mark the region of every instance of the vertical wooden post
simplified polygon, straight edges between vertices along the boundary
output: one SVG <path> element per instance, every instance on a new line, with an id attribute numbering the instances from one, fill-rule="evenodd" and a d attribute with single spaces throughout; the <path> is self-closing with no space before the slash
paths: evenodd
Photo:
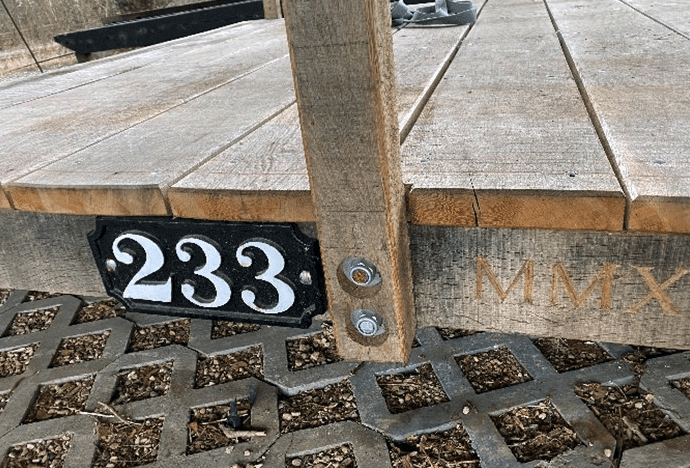
<path id="1" fill-rule="evenodd" d="M 402 183 L 389 5 L 387 0 L 285 0 L 284 10 L 302 133 L 314 204 L 329 300 L 339 352 L 344 359 L 400 362 L 407 360 L 415 328 L 404 188 Z"/>
<path id="2" fill-rule="evenodd" d="M 277 19 L 282 17 L 281 0 L 263 0 L 264 18 L 267 19 Z"/>

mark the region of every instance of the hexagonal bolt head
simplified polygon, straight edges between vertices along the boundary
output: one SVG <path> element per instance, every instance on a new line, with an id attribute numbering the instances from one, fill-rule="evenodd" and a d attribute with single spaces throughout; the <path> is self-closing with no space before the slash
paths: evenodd
<path id="1" fill-rule="evenodd" d="M 364 259 L 355 257 L 351 257 L 343 261 L 341 267 L 346 278 L 354 285 L 360 287 L 373 287 L 381 282 L 381 277 L 376 267 L 370 262 Z"/>
<path id="2" fill-rule="evenodd" d="M 369 337 L 380 335 L 385 331 L 383 318 L 375 312 L 369 310 L 359 309 L 352 312 L 351 317 L 352 322 L 357 332 L 364 336 Z"/>

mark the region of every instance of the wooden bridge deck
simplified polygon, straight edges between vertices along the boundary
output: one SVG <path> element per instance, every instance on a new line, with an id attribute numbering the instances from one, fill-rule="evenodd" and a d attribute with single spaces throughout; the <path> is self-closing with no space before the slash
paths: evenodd
<path id="1" fill-rule="evenodd" d="M 621 231 L 689 232 L 690 90 L 690 28 L 673 1 L 656 2 L 608 0 L 603 2 L 502 0 L 479 3 L 480 17 L 467 36 L 469 27 L 405 28 L 394 33 L 400 127 L 403 131 L 404 180 L 409 186 L 409 220 L 415 224 Z M 87 215 L 171 215 L 190 218 L 281 221 L 312 221 L 314 217 L 303 155 L 284 28 L 281 20 L 246 23 L 113 58 L 0 86 L 0 207 L 14 210 Z M 442 74 L 442 81 L 428 102 L 429 90 Z"/>
<path id="2" fill-rule="evenodd" d="M 690 12 L 676 0 L 477 0 L 478 20 L 472 27 L 408 27 L 395 31 L 394 38 L 399 120 L 409 223 L 420 226 L 509 228 L 612 233 L 655 233 L 648 241 L 690 231 Z M 283 20 L 264 20 L 245 23 L 31 78 L 0 83 L 0 212 L 6 221 L 28 211 L 56 215 L 159 215 L 218 220 L 315 222 L 300 132 Z M 16 287 L 27 282 L 0 261 L 0 286 Z M 502 281 L 508 284 L 516 272 L 510 269 Z M 676 236 L 669 245 L 682 245 Z"/>

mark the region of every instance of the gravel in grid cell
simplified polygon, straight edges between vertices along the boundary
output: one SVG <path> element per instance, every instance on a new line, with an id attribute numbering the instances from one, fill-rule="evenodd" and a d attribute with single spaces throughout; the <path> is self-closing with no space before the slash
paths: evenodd
<path id="1" fill-rule="evenodd" d="M 62 468 L 64 460 L 68 453 L 71 443 L 71 438 L 68 434 L 59 437 L 35 441 L 14 445 L 10 448 L 0 464 L 1 468 L 31 468 L 35 467 L 48 468 Z"/>
<path id="2" fill-rule="evenodd" d="M 126 312 L 124 306 L 114 299 L 105 300 L 83 305 L 74 316 L 74 324 L 79 324 L 119 317 L 124 316 Z"/>
<path id="3" fill-rule="evenodd" d="M 455 427 L 447 430 L 425 434 L 416 435 L 409 437 L 403 442 L 388 441 L 388 445 L 393 468 L 437 468 L 445 467 L 480 468 L 480 460 L 471 445 L 471 442 L 463 426 L 459 424 Z"/>
<path id="4" fill-rule="evenodd" d="M 409 372 L 394 374 L 381 375 L 376 377 L 377 383 L 381 390 L 388 409 L 391 414 L 397 414 L 424 407 L 433 406 L 450 400 L 447 396 L 430 363 L 426 363 Z"/>
<path id="5" fill-rule="evenodd" d="M 298 457 L 286 458 L 285 466 L 288 468 L 297 467 L 305 468 L 316 467 L 325 467 L 356 468 L 357 464 L 352 446 L 347 444 L 341 446 L 335 447 L 316 453 L 304 455 Z"/>
<path id="6" fill-rule="evenodd" d="M 666 414 L 654 404 L 654 394 L 643 391 L 637 384 L 630 384 L 622 386 L 606 386 L 595 382 L 578 384 L 574 389 L 576 394 L 590 409 L 612 435 L 618 440 L 620 445 L 619 449 L 623 450 L 673 438 L 683 434 L 682 429 Z"/>
<path id="7" fill-rule="evenodd" d="M 58 367 L 88 361 L 99 359 L 101 358 L 110 335 L 110 331 L 105 331 L 101 333 L 76 336 L 63 338 L 51 362 L 51 367 Z"/>
<path id="8" fill-rule="evenodd" d="M 250 410 L 251 406 L 247 398 L 236 401 L 236 416 L 241 424 L 239 428 L 234 429 L 227 424 L 228 417 L 231 413 L 231 403 L 197 408 L 193 408 L 190 412 L 190 420 L 188 424 L 188 437 L 187 454 L 192 454 L 249 441 L 251 437 L 247 436 L 239 437 L 233 437 L 233 433 L 236 429 L 241 430 L 249 430 L 251 426 Z"/>
<path id="9" fill-rule="evenodd" d="M 259 345 L 240 351 L 228 354 L 211 356 L 202 356 L 198 359 L 197 364 L 195 380 L 195 387 L 200 388 L 239 380 L 251 377 L 263 378 L 263 354 L 262 347 Z"/>
<path id="10" fill-rule="evenodd" d="M 461 368 L 476 393 L 481 393 L 527 382 L 533 380 L 524 368 L 507 348 L 502 347 L 494 350 L 467 355 L 456 356 L 456 361 Z"/>
<path id="11" fill-rule="evenodd" d="M 23 423 L 30 423 L 72 415 L 83 411 L 94 382 L 96 376 L 91 376 L 87 378 L 69 381 L 58 384 L 46 385 L 41 385 L 24 418 Z"/>
<path id="12" fill-rule="evenodd" d="M 337 354 L 335 339 L 332 330 L 332 324 L 325 322 L 323 324 L 323 331 L 313 334 L 292 339 L 286 340 L 286 345 L 288 364 L 288 369 L 293 372 L 338 362 L 342 360 Z"/>
<path id="13" fill-rule="evenodd" d="M 441 327 L 435 327 L 441 337 L 444 341 L 451 340 L 457 338 L 469 336 L 480 333 L 482 332 L 465 329 L 461 329 Z"/>
<path id="14" fill-rule="evenodd" d="M 160 439 L 164 418 L 150 418 L 142 421 L 120 422 L 99 422 L 96 427 L 97 443 L 94 459 L 92 464 L 92 468 L 129 468 L 155 462 L 160 446 Z"/>
<path id="15" fill-rule="evenodd" d="M 54 307 L 19 313 L 15 315 L 12 321 L 2 336 L 11 336 L 27 334 L 45 330 L 49 328 L 53 320 L 61 308 L 56 306 Z"/>
<path id="16" fill-rule="evenodd" d="M 214 320 L 212 323 L 211 334 L 210 339 L 213 340 L 236 335 L 254 332 L 260 330 L 261 326 L 257 324 L 244 323 L 221 320 Z"/>
<path id="17" fill-rule="evenodd" d="M 519 462 L 524 463 L 536 460 L 550 460 L 573 449 L 582 443 L 575 432 L 552 405 L 545 400 L 537 404 L 516 408 L 491 418 L 513 454 Z"/>
<path id="18" fill-rule="evenodd" d="M 19 375 L 24 373 L 39 346 L 39 343 L 34 343 L 7 350 L 0 352 L 0 378 L 7 377 L 13 375 Z"/>
<path id="19" fill-rule="evenodd" d="M 113 404 L 121 404 L 166 395 L 170 387 L 172 370 L 173 370 L 173 360 L 165 363 L 142 366 L 122 371 L 118 374 L 115 392 L 112 401 Z"/>
<path id="20" fill-rule="evenodd" d="M 349 420 L 359 422 L 360 420 L 356 402 L 349 381 L 345 380 L 338 383 L 329 385 L 321 389 L 309 390 L 290 397 L 280 397 L 279 405 L 281 433 L 286 433 L 298 430 L 326 425 L 336 422 Z"/>
<path id="21" fill-rule="evenodd" d="M 613 358 L 594 342 L 557 338 L 539 338 L 534 340 L 534 344 L 553 366 L 559 372 L 565 372 L 582 368 L 606 362 L 613 360 Z"/>
<path id="22" fill-rule="evenodd" d="M 189 340 L 191 324 L 190 319 L 185 319 L 161 324 L 157 324 L 145 327 L 135 326 L 132 330 L 126 353 L 135 352 L 154 349 L 175 344 L 186 345 Z"/>

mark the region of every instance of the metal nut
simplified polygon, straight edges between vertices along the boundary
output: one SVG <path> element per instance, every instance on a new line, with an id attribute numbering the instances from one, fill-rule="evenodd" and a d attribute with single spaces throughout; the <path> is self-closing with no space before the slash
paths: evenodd
<path id="1" fill-rule="evenodd" d="M 352 312 L 351 317 L 352 322 L 357 332 L 364 336 L 371 337 L 379 335 L 385 332 L 383 318 L 376 313 L 372 311 L 361 309 L 359 309 Z"/>
<path id="2" fill-rule="evenodd" d="M 370 262 L 364 259 L 355 257 L 351 257 L 342 262 L 342 268 L 345 276 L 353 285 L 361 287 L 373 287 L 381 282 L 381 277 L 376 267 Z"/>

